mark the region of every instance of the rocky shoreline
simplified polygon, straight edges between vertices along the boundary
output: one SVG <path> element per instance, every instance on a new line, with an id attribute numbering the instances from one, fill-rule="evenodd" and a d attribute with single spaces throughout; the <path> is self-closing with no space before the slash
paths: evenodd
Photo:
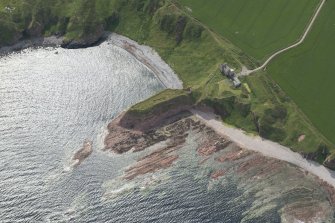
<path id="1" fill-rule="evenodd" d="M 159 143 L 164 143 L 164 146 L 141 158 L 133 165 L 126 170 L 123 178 L 130 180 L 138 176 L 153 172 L 170 167 L 178 158 L 177 151 L 181 149 L 186 140 L 189 131 L 204 132 L 212 136 L 209 141 L 203 143 L 203 145 L 198 152 L 204 155 L 217 152 L 227 147 L 230 143 L 229 141 L 217 135 L 210 129 L 198 120 L 194 119 L 189 111 L 185 111 L 173 115 L 173 118 L 167 119 L 163 118 L 166 116 L 160 116 L 162 122 L 155 128 L 140 129 L 126 127 L 122 126 L 122 119 L 127 118 L 125 112 L 111 122 L 108 126 L 109 133 L 105 139 L 105 150 L 109 150 L 117 154 L 129 152 L 138 152 L 144 150 L 149 147 Z"/>
<path id="2" fill-rule="evenodd" d="M 178 125 L 178 122 L 175 122 L 177 120 L 191 115 L 191 113 L 186 111 L 181 111 L 178 113 L 176 113 L 169 118 L 164 115 L 159 116 L 155 116 L 155 120 L 148 118 L 145 121 L 139 120 L 136 122 L 132 119 L 133 115 L 130 115 L 126 113 L 123 113 L 111 122 L 108 126 L 109 133 L 105 139 L 105 150 L 110 150 L 114 152 L 119 154 L 127 152 L 131 150 L 134 152 L 140 151 L 159 142 L 165 141 L 169 139 L 179 142 L 179 139 L 184 137 L 184 132 L 186 131 L 185 126 Z M 191 122 L 189 119 L 187 126 L 187 128 L 190 128 Z M 156 124 L 156 128 L 151 125 L 152 123 Z M 129 126 L 130 121 L 134 125 Z M 174 122 L 176 123 L 170 126 L 169 124 Z M 143 124 L 145 123 L 151 123 L 144 126 Z"/>
<path id="3" fill-rule="evenodd" d="M 28 48 L 35 47 L 58 47 L 62 45 L 64 38 L 62 37 L 53 36 L 49 37 L 41 37 L 28 39 L 19 41 L 16 43 L 10 46 L 5 46 L 0 48 L 0 56 L 4 56 L 10 53 L 23 50 Z"/>
<path id="4" fill-rule="evenodd" d="M 184 162 L 180 156 L 181 152 L 185 149 L 189 135 L 202 135 L 201 138 L 196 137 L 197 145 L 193 150 L 199 161 L 197 165 L 206 167 L 210 164 L 213 168 L 208 174 L 208 181 L 219 182 L 227 176 L 233 175 L 245 185 L 253 185 L 253 190 L 258 190 L 258 184 L 263 185 L 270 184 L 267 189 L 274 190 L 274 194 L 266 199 L 275 199 L 279 196 L 296 196 L 293 194 L 308 194 L 309 198 L 305 200 L 294 201 L 283 205 L 282 212 L 282 216 L 289 222 L 293 219 L 297 219 L 304 222 L 313 222 L 318 219 L 331 216 L 328 206 L 335 207 L 335 189 L 328 183 L 322 180 L 318 177 L 304 170 L 284 161 L 265 156 L 258 152 L 245 149 L 240 146 L 226 137 L 217 133 L 194 115 L 189 112 L 184 111 L 182 116 L 178 116 L 168 122 L 163 118 L 157 128 L 139 129 L 123 126 L 120 120 L 129 117 L 124 113 L 108 125 L 109 133 L 105 141 L 105 149 L 117 153 L 125 153 L 129 152 L 134 153 L 145 150 L 152 146 L 159 145 L 138 158 L 135 162 L 123 170 L 123 174 L 120 180 L 128 181 L 139 180 L 148 175 L 171 168 L 179 162 Z M 324 195 L 329 203 L 318 203 L 318 192 Z M 275 178 L 278 185 L 271 185 Z M 305 177 L 307 184 L 301 183 Z M 287 181 L 279 180 L 286 177 Z M 317 193 L 313 188 L 319 188 Z M 284 187 L 286 191 L 281 192 Z M 137 126 L 135 122 L 133 126 Z"/>
<path id="5" fill-rule="evenodd" d="M 79 40 L 65 41 L 65 37 L 61 36 L 39 37 L 21 40 L 10 46 L 4 46 L 0 48 L 0 56 L 4 56 L 12 52 L 15 52 L 23 50 L 28 48 L 45 47 L 60 47 L 68 49 L 72 49 L 85 48 L 95 46 L 104 41 L 105 41 L 109 34 L 110 33 L 104 33 L 104 34 L 100 36 L 96 39 L 91 41 Z"/>
<path id="6" fill-rule="evenodd" d="M 68 49 L 74 49 L 91 47 L 96 46 L 105 41 L 126 51 L 132 55 L 137 60 L 153 72 L 156 77 L 162 84 L 165 88 L 174 89 L 183 89 L 183 82 L 178 77 L 178 76 L 166 62 L 162 60 L 162 59 L 155 50 L 147 46 L 138 44 L 138 43 L 124 36 L 114 33 L 106 32 L 101 28 L 97 32 L 78 40 L 66 40 L 64 36 L 37 37 L 18 41 L 14 45 L 0 47 L 0 56 L 4 56 L 10 53 L 26 49 L 32 47 L 60 47 Z"/>
<path id="7" fill-rule="evenodd" d="M 146 115 L 133 114 L 129 111 L 123 113 L 111 122 L 108 126 L 109 133 L 105 139 L 105 150 L 109 150 L 121 154 L 129 151 L 136 152 L 144 150 L 149 147 L 158 143 L 171 140 L 183 143 L 187 136 L 186 132 L 190 130 L 199 129 L 206 132 L 213 132 L 214 135 L 220 136 L 220 140 L 215 139 L 213 144 L 213 138 L 210 137 L 212 141 L 204 142 L 202 146 L 197 150 L 198 154 L 205 157 L 221 150 L 232 144 L 236 145 L 240 148 L 245 148 L 249 150 L 238 150 L 238 157 L 235 152 L 225 154 L 225 156 L 216 158 L 218 162 L 233 161 L 247 156 L 253 151 L 261 153 L 263 157 L 268 157 L 288 162 L 298 166 L 306 171 L 318 176 L 324 185 L 328 185 L 334 189 L 332 182 L 328 176 L 324 175 L 326 172 L 319 175 L 319 166 L 314 167 L 311 162 L 304 159 L 299 155 L 288 149 L 284 151 L 271 152 L 261 146 L 261 148 L 256 148 L 258 144 L 252 144 L 256 147 L 244 146 L 242 141 L 234 142 L 230 140 L 231 136 L 227 136 L 217 133 L 218 130 L 207 124 L 203 123 L 204 119 L 205 121 L 214 120 L 212 116 L 207 120 L 204 118 L 197 119 L 191 118 L 195 114 L 199 118 L 199 114 L 205 113 L 207 114 L 212 113 L 203 108 L 204 112 L 200 112 L 200 110 L 195 110 L 188 106 L 177 106 L 178 108 L 162 111 Z M 186 120 L 187 125 L 180 124 L 180 120 Z M 289 154 L 293 154 L 300 157 L 293 157 Z M 269 141 L 263 141 L 261 143 L 265 144 Z M 327 174 L 332 174 L 329 169 Z M 298 163 L 291 159 L 297 159 Z M 327 170 L 324 166 L 322 171 Z M 174 148 L 178 144 L 173 144 Z M 232 140 L 236 139 L 233 136 Z M 268 154 L 269 152 L 273 155 Z"/>
<path id="8" fill-rule="evenodd" d="M 215 115 L 211 112 L 205 112 L 193 109 L 192 112 L 194 114 L 203 121 L 210 127 L 215 130 L 218 134 L 223 135 L 229 138 L 237 143 L 241 147 L 245 148 L 249 150 L 258 152 L 265 156 L 288 162 L 301 168 L 317 176 L 335 188 L 335 180 L 334 176 L 335 172 L 331 170 L 326 167 L 312 161 L 310 161 L 302 157 L 301 154 L 294 152 L 290 149 L 279 144 L 268 140 L 263 139 L 258 136 L 251 136 L 247 134 L 241 130 L 228 126 L 215 118 Z"/>
<path id="9" fill-rule="evenodd" d="M 16 40 L 12 45 L 6 46 L 0 46 L 0 56 L 6 55 L 12 52 L 23 50 L 32 47 L 60 47 L 68 49 L 72 49 L 85 48 L 95 46 L 104 41 L 105 41 L 110 34 L 109 32 L 105 32 L 102 28 L 95 33 L 93 33 L 86 37 L 81 39 L 75 40 L 76 39 L 71 40 L 67 40 L 64 36 L 58 35 L 54 35 L 47 37 L 42 36 L 42 34 L 37 35 L 33 35 L 33 37 L 24 39 L 22 38 Z"/>

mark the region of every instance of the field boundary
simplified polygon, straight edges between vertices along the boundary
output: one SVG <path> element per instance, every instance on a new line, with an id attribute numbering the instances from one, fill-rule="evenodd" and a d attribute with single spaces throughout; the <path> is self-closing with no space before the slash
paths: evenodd
<path id="1" fill-rule="evenodd" d="M 307 126 L 308 129 L 315 135 L 321 138 L 322 140 L 330 145 L 331 145 L 335 144 L 325 136 L 318 127 L 316 127 L 313 123 L 303 111 L 296 103 L 294 100 L 291 100 L 291 102 L 295 111 L 305 122 Z M 264 83 L 269 90 L 270 90 L 272 94 L 276 97 L 276 94 L 272 89 L 267 83 Z M 274 83 L 278 83 L 276 81 L 272 79 L 269 75 L 264 75 L 265 78 Z M 285 92 L 281 87 L 277 84 L 277 87 L 279 87 L 280 91 Z M 279 100 L 278 98 L 277 100 Z"/>
<path id="2" fill-rule="evenodd" d="M 187 9 L 185 11 L 184 9 L 179 3 L 174 1 L 175 0 L 169 0 L 170 4 L 171 4 L 180 12 L 184 14 L 190 19 L 194 22 L 198 24 L 204 28 L 212 37 L 218 44 L 220 46 L 222 46 L 226 48 L 230 51 L 239 50 L 237 51 L 244 52 L 243 50 L 236 45 L 232 43 L 229 39 L 217 33 L 212 29 L 204 23 L 199 20 L 190 13 Z M 240 61 L 239 59 L 235 58 L 234 58 L 241 66 L 242 67 L 244 66 Z M 249 59 L 250 57 L 250 56 L 246 54 L 245 54 Z"/>

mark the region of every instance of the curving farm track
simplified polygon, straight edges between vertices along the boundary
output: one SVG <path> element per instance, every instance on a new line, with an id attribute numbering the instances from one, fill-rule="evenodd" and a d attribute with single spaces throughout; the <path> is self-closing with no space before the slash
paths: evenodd
<path id="1" fill-rule="evenodd" d="M 243 67 L 242 70 L 239 74 L 239 76 L 244 76 L 249 75 L 257 71 L 264 69 L 274 58 L 280 54 L 298 46 L 302 44 L 306 38 L 312 27 L 322 8 L 327 0 L 321 0 L 321 2 L 317 10 L 311 20 L 305 31 L 299 41 L 287 47 L 276 52 L 269 57 L 261 66 L 257 68 L 252 70 L 248 70 L 246 67 Z"/>

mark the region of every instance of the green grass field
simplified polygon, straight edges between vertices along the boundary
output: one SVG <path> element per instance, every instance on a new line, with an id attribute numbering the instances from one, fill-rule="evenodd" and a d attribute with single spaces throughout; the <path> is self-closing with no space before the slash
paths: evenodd
<path id="1" fill-rule="evenodd" d="M 251 1 L 243 0 L 179 0 L 182 5 L 191 9 L 190 14 L 224 37 L 228 39 L 250 56 L 261 61 L 275 51 L 289 45 L 294 42 L 300 37 L 318 5 L 320 0 L 253 0 Z"/>
<path id="2" fill-rule="evenodd" d="M 276 82 L 280 84 L 281 88 L 293 99 L 319 130 L 330 140 L 335 144 L 335 89 L 334 85 L 335 81 L 335 67 L 334 58 L 335 46 L 334 42 L 335 30 L 335 1 L 327 1 L 316 23 L 304 44 L 299 47 L 282 54 L 271 63 L 268 68 L 268 72 Z"/>

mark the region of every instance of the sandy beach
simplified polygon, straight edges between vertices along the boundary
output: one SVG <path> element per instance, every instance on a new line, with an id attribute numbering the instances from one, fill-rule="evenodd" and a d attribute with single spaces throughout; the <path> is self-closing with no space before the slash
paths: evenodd
<path id="1" fill-rule="evenodd" d="M 335 171 L 332 171 L 321 165 L 315 162 L 309 161 L 305 159 L 298 153 L 294 152 L 288 148 L 281 145 L 277 143 L 267 140 L 263 139 L 258 136 L 253 136 L 247 135 L 241 130 L 231 127 L 216 119 L 216 115 L 210 112 L 205 112 L 193 109 L 191 112 L 219 134 L 227 137 L 233 141 L 241 147 L 246 149 L 259 152 L 265 156 L 274 158 L 288 162 L 297 166 L 317 176 L 334 187 L 335 187 Z"/>
<path id="2" fill-rule="evenodd" d="M 155 74 L 157 78 L 166 88 L 175 89 L 182 89 L 183 85 L 182 81 L 178 77 L 178 76 L 172 69 L 158 54 L 155 50 L 148 46 L 138 44 L 138 43 L 124 36 L 115 33 L 111 33 L 107 39 L 107 42 L 123 49 L 133 55 L 136 59 L 142 63 L 150 70 Z"/>

